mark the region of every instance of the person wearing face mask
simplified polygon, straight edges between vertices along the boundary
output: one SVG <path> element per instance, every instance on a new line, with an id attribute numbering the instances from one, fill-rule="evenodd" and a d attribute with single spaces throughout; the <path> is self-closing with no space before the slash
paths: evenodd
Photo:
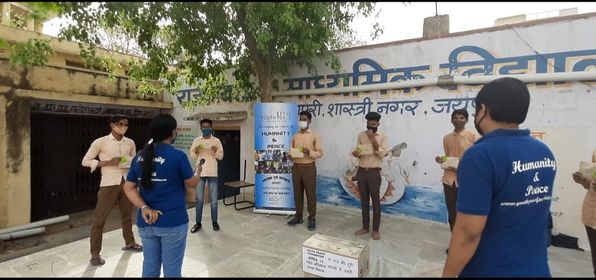
<path id="1" fill-rule="evenodd" d="M 590 178 L 584 177 L 579 171 L 573 173 L 572 177 L 574 181 L 584 187 L 587 191 L 583 202 L 582 209 L 581 220 L 585 227 L 587 235 L 591 253 L 594 274 L 596 277 L 596 181 L 594 177 Z M 596 150 L 594 150 L 592 154 L 592 163 L 596 163 Z"/>
<path id="2" fill-rule="evenodd" d="M 443 139 L 444 155 L 447 157 L 458 157 L 460 160 L 464 153 L 480 136 L 475 133 L 465 129 L 469 114 L 465 109 L 454 110 L 451 116 L 451 121 L 454 127 L 454 131 L 444 136 Z M 445 169 L 443 174 L 442 181 L 444 188 L 444 192 L 445 200 L 448 212 L 448 221 L 451 232 L 453 229 L 456 217 L 457 186 L 456 173 L 456 169 Z M 440 164 L 444 162 L 445 158 L 441 156 L 436 156 L 435 161 Z"/>
<path id="3" fill-rule="evenodd" d="M 388 134 L 378 131 L 381 115 L 375 112 L 369 112 L 365 117 L 367 121 L 367 130 L 359 133 L 357 139 L 357 146 L 367 145 L 372 147 L 372 154 L 363 154 L 358 150 L 352 151 L 352 156 L 359 158 L 358 167 L 356 176 L 358 184 L 358 188 L 361 195 L 362 221 L 362 228 L 355 232 L 357 236 L 369 233 L 370 221 L 369 196 L 372 201 L 373 207 L 373 223 L 372 236 L 373 240 L 380 240 L 380 235 L 379 231 L 381 218 L 380 195 L 380 188 L 382 180 L 381 175 L 381 168 L 383 163 L 383 159 L 388 149 Z"/>
<path id="4" fill-rule="evenodd" d="M 525 121 L 530 104 L 530 94 L 526 85 L 521 80 L 509 77 L 497 79 L 483 86 L 475 98 L 475 127 L 483 137 L 465 152 L 458 166 L 457 175 L 458 189 L 457 216 L 450 243 L 449 251 L 443 272 L 443 277 L 551 277 L 547 253 L 547 234 L 553 185 L 556 172 L 556 162 L 552 151 L 542 142 L 531 136 L 529 129 L 520 129 L 519 125 Z"/>
<path id="5" fill-rule="evenodd" d="M 312 116 L 310 112 L 304 111 L 299 113 L 299 125 L 300 131 L 293 135 L 292 140 L 291 148 L 301 148 L 304 156 L 300 158 L 295 158 L 290 155 L 287 157 L 293 161 L 292 174 L 294 197 L 296 212 L 293 218 L 287 224 L 291 226 L 302 223 L 304 199 L 304 194 L 306 192 L 308 216 L 308 222 L 307 226 L 308 230 L 313 231 L 316 229 L 316 222 L 315 218 L 316 210 L 316 177 L 317 173 L 316 169 L 315 160 L 322 157 L 323 153 L 320 136 L 309 128 Z"/>
<path id="6" fill-rule="evenodd" d="M 213 135 L 212 121 L 208 119 L 202 119 L 200 125 L 202 135 L 194 140 L 190 149 L 190 157 L 198 162 L 202 159 L 206 159 L 202 167 L 201 180 L 199 181 L 196 193 L 196 204 L 195 208 L 196 216 L 196 224 L 191 228 L 191 233 L 195 233 L 202 228 L 202 216 L 205 186 L 208 188 L 211 213 L 212 226 L 214 231 L 219 231 L 220 227 L 218 223 L 218 165 L 217 160 L 222 160 L 224 155 L 223 147 L 220 140 Z"/>
<path id="7" fill-rule="evenodd" d="M 90 168 L 92 173 L 100 166 L 102 174 L 99 191 L 97 196 L 98 200 L 94 211 L 90 239 L 91 265 L 102 265 L 106 262 L 101 258 L 100 253 L 102 246 L 102 238 L 105 222 L 113 207 L 117 203 L 119 204 L 121 219 L 123 236 L 125 241 L 125 246 L 121 249 L 136 252 L 142 251 L 142 246 L 136 243 L 132 230 L 132 217 L 133 205 L 125 194 L 122 186 L 131 164 L 131 159 L 136 155 L 136 147 L 133 140 L 124 136 L 128 128 L 128 121 L 126 117 L 121 115 L 117 115 L 110 118 L 109 124 L 111 131 L 109 135 L 96 139 L 91 145 L 89 149 L 83 158 L 82 165 Z M 99 156 L 99 160 L 95 159 Z"/>

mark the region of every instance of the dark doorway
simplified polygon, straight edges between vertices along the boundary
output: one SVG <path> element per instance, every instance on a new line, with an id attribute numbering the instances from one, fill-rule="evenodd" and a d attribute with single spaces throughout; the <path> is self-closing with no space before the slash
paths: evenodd
<path id="1" fill-rule="evenodd" d="M 97 201 L 97 194 L 101 177 L 101 172 L 98 168 L 94 173 L 90 173 L 90 169 L 81 165 L 82 158 L 89 148 L 91 143 L 97 138 L 107 135 L 110 131 L 108 123 L 109 116 L 97 116 L 32 112 L 31 117 L 31 222 L 77 212 L 94 209 Z M 148 140 L 150 118 L 134 118 L 129 119 L 129 128 L 125 136 L 134 140 L 138 152 Z"/>
<path id="2" fill-rule="evenodd" d="M 224 199 L 224 182 L 237 181 L 241 179 L 240 158 L 240 131 L 234 130 L 216 130 L 213 135 L 221 141 L 224 151 L 224 159 L 218 162 L 218 199 Z M 226 193 L 229 197 L 238 194 L 240 190 L 234 189 L 233 192 L 230 188 Z"/>

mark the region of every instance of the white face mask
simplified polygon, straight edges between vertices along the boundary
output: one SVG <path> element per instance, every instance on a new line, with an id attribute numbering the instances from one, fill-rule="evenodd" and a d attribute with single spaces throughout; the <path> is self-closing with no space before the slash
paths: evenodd
<path id="1" fill-rule="evenodd" d="M 304 121 L 299 121 L 299 127 L 302 129 L 306 129 L 308 126 L 308 122 Z"/>

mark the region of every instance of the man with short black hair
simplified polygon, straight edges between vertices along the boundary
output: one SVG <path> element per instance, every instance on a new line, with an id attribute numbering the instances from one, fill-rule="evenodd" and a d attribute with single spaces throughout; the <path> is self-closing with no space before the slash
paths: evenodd
<path id="1" fill-rule="evenodd" d="M 547 228 L 556 164 L 553 153 L 545 144 L 530 136 L 530 130 L 518 128 L 525 121 L 530 103 L 530 95 L 526 85 L 520 80 L 508 77 L 495 80 L 485 85 L 478 94 L 475 100 L 475 127 L 483 137 L 465 152 L 459 164 L 457 179 L 459 185 L 457 205 L 457 217 L 453 231 L 446 263 L 443 272 L 443 277 L 551 277 L 547 257 Z"/>
<path id="2" fill-rule="evenodd" d="M 202 136 L 196 138 L 193 142 L 190 149 L 190 157 L 198 162 L 202 159 L 205 159 L 200 176 L 201 177 L 196 192 L 196 204 L 195 209 L 196 215 L 195 219 L 196 223 L 191 230 L 191 233 L 195 233 L 202 228 L 202 213 L 204 201 L 204 197 L 205 185 L 208 189 L 211 213 L 212 226 L 214 231 L 219 231 L 220 227 L 218 223 L 218 165 L 217 160 L 222 160 L 224 155 L 223 147 L 220 140 L 213 135 L 212 121 L 209 119 L 201 119 L 200 125 Z"/>
<path id="3" fill-rule="evenodd" d="M 365 117 L 367 121 L 367 130 L 359 133 L 357 139 L 357 149 L 352 152 L 352 156 L 359 158 L 358 168 L 356 177 L 359 191 L 361 195 L 362 221 L 362 228 L 355 232 L 356 236 L 369 233 L 370 221 L 369 197 L 372 201 L 373 207 L 373 227 L 372 236 L 373 240 L 380 240 L 380 235 L 379 231 L 381 218 L 380 195 L 380 188 L 382 180 L 381 175 L 381 168 L 383 163 L 383 159 L 388 149 L 388 138 L 387 134 L 378 131 L 381 115 L 375 112 L 369 112 Z"/>
<path id="4" fill-rule="evenodd" d="M 437 163 L 442 164 L 447 160 L 446 157 L 457 158 L 461 159 L 464 153 L 479 137 L 479 135 L 475 133 L 465 129 L 469 114 L 465 109 L 458 109 L 453 111 L 451 118 L 451 122 L 454 127 L 454 131 L 448 134 L 443 137 L 444 156 L 438 156 L 434 159 Z M 445 200 L 448 212 L 448 224 L 452 232 L 456 218 L 457 185 L 456 174 L 456 168 L 448 168 L 444 170 L 442 181 L 444 188 L 444 192 Z"/>
<path id="5" fill-rule="evenodd" d="M 136 243 L 132 230 L 132 217 L 133 205 L 126 195 L 123 189 L 124 182 L 131 164 L 131 159 L 136 155 L 136 147 L 133 140 L 124 136 L 128 128 L 128 119 L 122 115 L 110 116 L 109 125 L 111 129 L 110 134 L 99 138 L 93 141 L 89 149 L 82 159 L 82 166 L 89 167 L 93 173 L 97 167 L 101 167 L 101 174 L 102 174 L 100 186 L 97 196 L 97 203 L 94 211 L 90 237 L 91 265 L 99 266 L 105 264 L 105 260 L 101 258 L 100 253 L 102 246 L 103 229 L 107 218 L 115 204 L 119 204 L 121 219 L 123 236 L 125 240 L 125 246 L 121 249 L 138 252 L 142 251 L 142 246 Z M 95 159 L 99 156 L 99 160 Z"/>
<path id="6" fill-rule="evenodd" d="M 290 154 L 288 158 L 293 161 L 292 174 L 294 197 L 296 212 L 293 219 L 286 223 L 291 226 L 302 223 L 303 208 L 304 202 L 304 193 L 306 193 L 307 201 L 307 209 L 309 213 L 307 226 L 308 230 L 313 231 L 316 229 L 316 222 L 315 218 L 316 210 L 316 177 L 317 173 L 315 160 L 322 157 L 323 153 L 320 136 L 316 133 L 310 130 L 310 126 L 312 115 L 308 111 L 299 112 L 299 124 L 300 130 L 292 137 L 291 148 L 300 149 L 303 157 L 294 157 Z"/>

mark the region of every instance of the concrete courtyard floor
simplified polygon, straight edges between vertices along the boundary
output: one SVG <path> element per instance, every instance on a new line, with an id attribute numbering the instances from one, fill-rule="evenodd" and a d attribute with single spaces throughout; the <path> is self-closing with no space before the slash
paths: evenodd
<path id="1" fill-rule="evenodd" d="M 372 241 L 370 234 L 357 237 L 352 233 L 360 227 L 360 209 L 318 204 L 316 231 L 308 231 L 305 223 L 292 227 L 286 225 L 289 217 L 278 215 L 254 214 L 251 209 L 237 211 L 231 206 L 225 206 L 219 200 L 219 222 L 222 229 L 218 232 L 213 231 L 210 222 L 209 206 L 203 208 L 203 229 L 193 235 L 189 232 L 182 273 L 186 277 L 303 277 L 301 253 L 302 243 L 316 233 L 352 240 L 369 242 L 370 254 L 368 277 L 440 277 L 446 257 L 445 250 L 449 244 L 450 234 L 447 224 L 424 221 L 401 216 L 382 214 L 381 231 L 381 240 Z M 83 239 L 0 263 L 0 277 L 140 277 L 142 268 L 143 254 L 121 251 L 124 242 L 120 228 L 104 233 L 102 256 L 106 261 L 105 265 L 98 267 L 89 265 L 89 238 Z M 590 253 L 550 246 L 548 250 L 550 267 L 553 277 L 593 277 Z M 195 210 L 188 209 L 190 220 L 189 229 L 194 224 Z M 132 226 L 136 239 L 141 242 L 136 226 Z"/>

